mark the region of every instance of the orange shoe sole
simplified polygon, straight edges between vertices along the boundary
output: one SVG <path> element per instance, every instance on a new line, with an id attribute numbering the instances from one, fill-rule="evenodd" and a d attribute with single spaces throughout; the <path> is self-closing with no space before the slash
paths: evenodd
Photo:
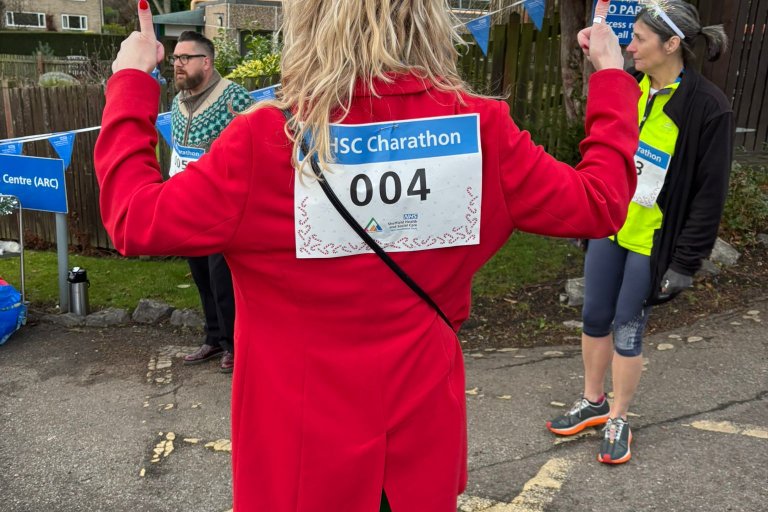
<path id="1" fill-rule="evenodd" d="M 631 459 L 631 449 L 632 435 L 630 431 L 629 444 L 627 454 L 619 459 L 612 460 L 608 454 L 602 457 L 599 453 L 597 457 L 598 462 L 609 464 L 623 464 Z"/>
<path id="2" fill-rule="evenodd" d="M 601 426 L 605 424 L 609 418 L 610 413 L 607 413 L 603 416 L 599 416 L 591 418 L 569 428 L 565 429 L 555 429 L 551 427 L 551 422 L 547 422 L 546 427 L 554 434 L 565 436 L 575 435 L 588 427 L 595 426 Z"/>

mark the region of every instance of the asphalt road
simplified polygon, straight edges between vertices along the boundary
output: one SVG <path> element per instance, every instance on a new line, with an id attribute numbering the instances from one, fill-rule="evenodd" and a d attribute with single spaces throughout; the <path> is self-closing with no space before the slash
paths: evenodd
<path id="1" fill-rule="evenodd" d="M 470 476 L 468 491 L 458 502 L 462 512 L 596 511 L 768 511 L 768 298 L 745 309 L 701 320 L 696 326 L 652 336 L 646 340 L 646 369 L 630 420 L 634 435 L 632 460 L 623 466 L 609 467 L 596 462 L 600 431 L 592 430 L 564 443 L 545 430 L 545 421 L 563 411 L 580 393 L 582 374 L 579 350 L 571 346 L 499 351 L 479 351 L 466 354 Z M 231 507 L 228 416 L 231 377 L 219 373 L 215 360 L 197 367 L 183 367 L 178 355 L 196 347 L 199 339 L 163 328 L 67 329 L 43 323 L 26 327 L 0 348 L 0 510 L 4 512 L 57 511 L 190 511 L 223 512 Z"/>

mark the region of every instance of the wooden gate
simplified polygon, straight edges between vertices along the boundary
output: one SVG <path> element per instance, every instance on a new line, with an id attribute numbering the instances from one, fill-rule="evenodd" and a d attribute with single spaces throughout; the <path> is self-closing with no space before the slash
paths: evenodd
<path id="1" fill-rule="evenodd" d="M 716 62 L 703 64 L 703 73 L 720 87 L 732 102 L 737 127 L 736 146 L 750 152 L 768 150 L 768 42 L 768 0 L 698 0 L 699 11 L 704 25 L 723 24 L 729 39 L 730 47 L 726 55 Z"/>

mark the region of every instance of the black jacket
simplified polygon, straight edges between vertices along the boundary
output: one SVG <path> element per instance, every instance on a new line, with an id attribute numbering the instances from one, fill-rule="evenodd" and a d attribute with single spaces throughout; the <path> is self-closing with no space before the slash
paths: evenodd
<path id="1" fill-rule="evenodd" d="M 679 134 L 664 184 L 657 201 L 663 214 L 662 226 L 654 233 L 651 262 L 652 291 L 646 302 L 649 306 L 670 300 L 658 298 L 662 277 L 668 268 L 685 275 L 693 276 L 701 267 L 703 259 L 708 258 L 715 243 L 728 189 L 728 182 L 731 168 L 735 130 L 733 113 L 729 101 L 721 90 L 693 69 L 686 69 L 679 86 L 663 110 L 679 128 Z M 629 72 L 639 81 L 644 75 L 631 68 Z"/>

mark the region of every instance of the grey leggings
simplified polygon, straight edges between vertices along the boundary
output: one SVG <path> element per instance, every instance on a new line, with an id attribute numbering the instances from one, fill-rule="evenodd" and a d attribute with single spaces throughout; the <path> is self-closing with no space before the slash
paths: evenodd
<path id="1" fill-rule="evenodd" d="M 650 270 L 650 257 L 623 248 L 609 239 L 590 240 L 586 254 L 584 271 L 585 281 L 585 295 L 582 313 L 583 331 L 586 335 L 594 337 L 604 337 L 613 332 L 614 350 L 623 357 L 639 356 L 642 352 L 642 338 L 651 307 L 643 305 L 649 294 L 651 285 Z"/>

